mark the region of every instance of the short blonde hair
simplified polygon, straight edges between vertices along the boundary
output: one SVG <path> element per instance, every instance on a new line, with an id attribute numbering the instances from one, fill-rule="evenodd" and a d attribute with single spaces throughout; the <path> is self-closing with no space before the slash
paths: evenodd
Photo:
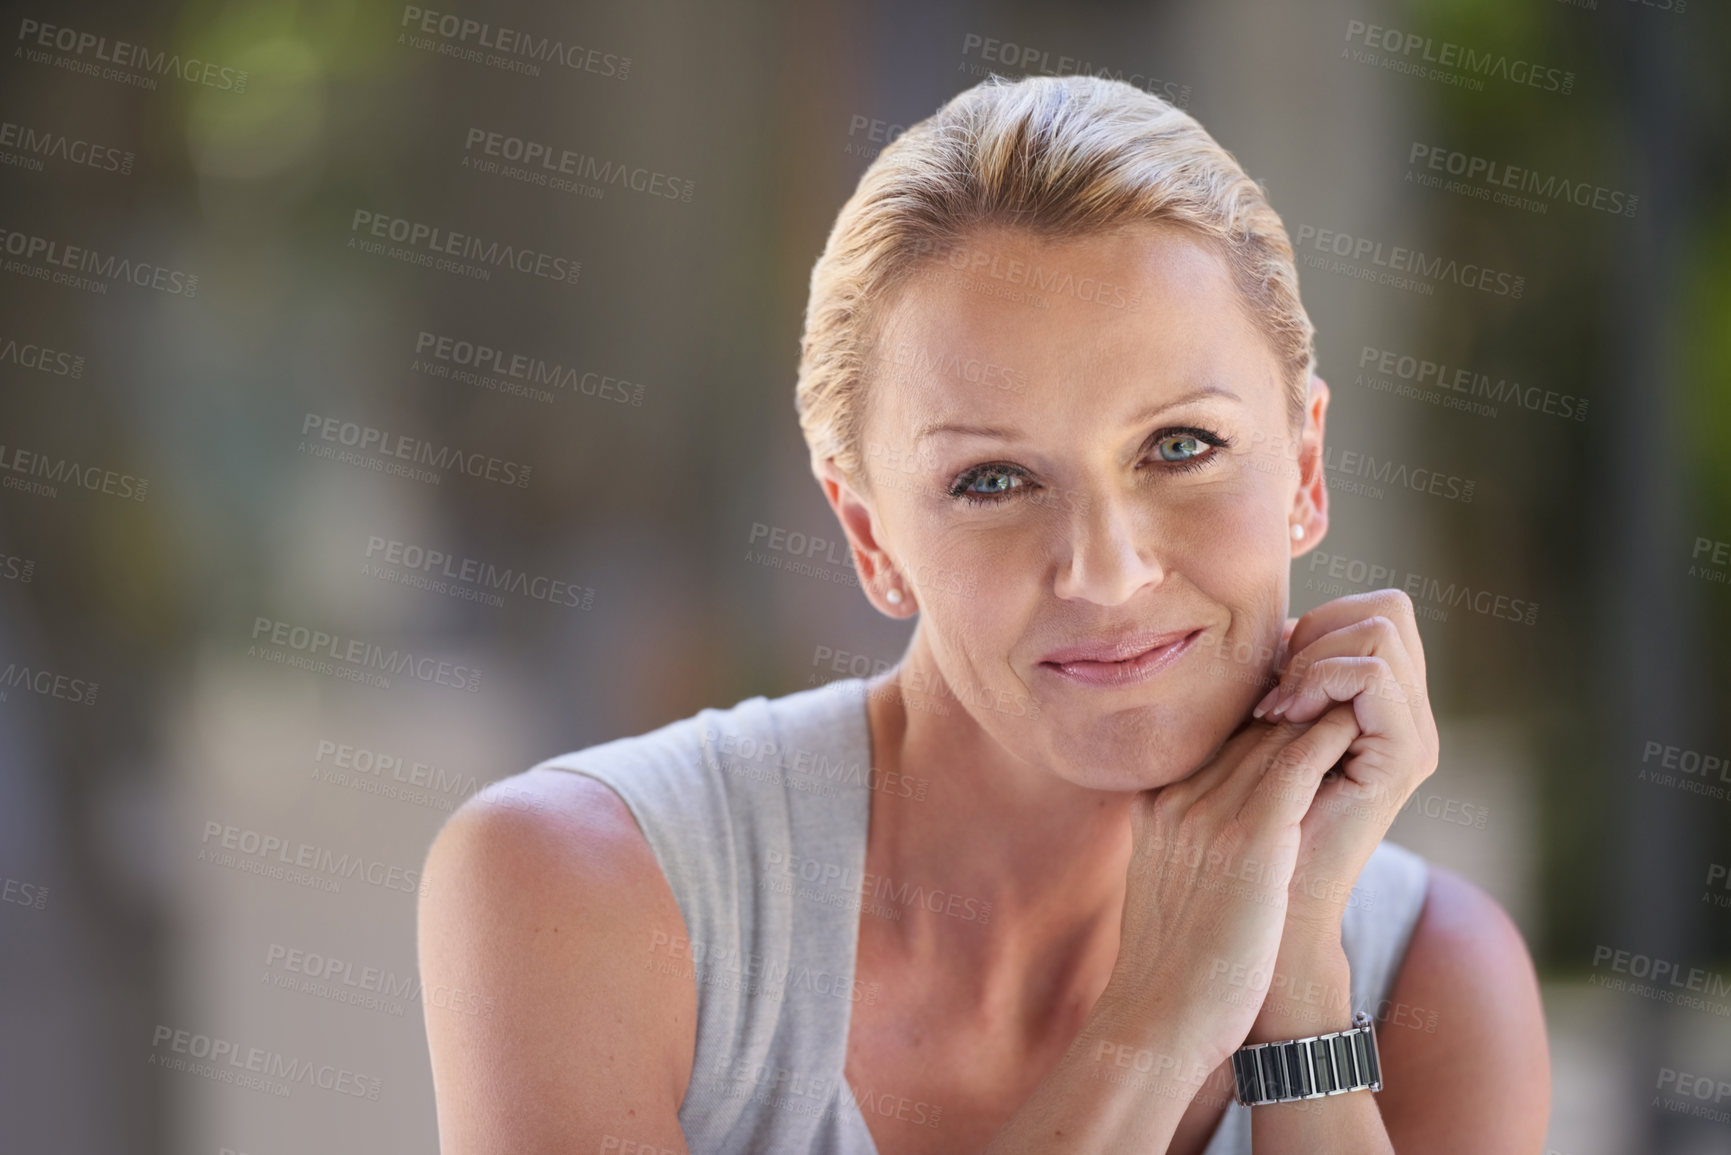
<path id="1" fill-rule="evenodd" d="M 1142 221 L 1174 224 L 1209 243 L 1225 258 L 1253 320 L 1266 335 L 1283 368 L 1292 416 L 1302 413 L 1314 364 L 1313 327 L 1300 301 L 1293 251 L 1284 227 L 1260 188 L 1192 116 L 1162 99 L 1123 82 L 1088 76 L 1032 77 L 1014 81 L 995 75 L 958 95 L 882 149 L 841 209 L 812 272 L 794 403 L 815 470 L 829 456 L 856 485 L 866 481 L 860 455 L 866 378 L 878 326 L 894 291 L 917 267 L 961 246 L 971 232 L 992 227 L 1020 227 L 1054 241 Z"/>

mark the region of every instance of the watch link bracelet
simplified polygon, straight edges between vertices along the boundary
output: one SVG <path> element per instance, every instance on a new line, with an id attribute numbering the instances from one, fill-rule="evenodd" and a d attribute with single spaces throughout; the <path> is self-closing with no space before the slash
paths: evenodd
<path id="1" fill-rule="evenodd" d="M 1381 1091 L 1380 1064 L 1371 1016 L 1360 1010 L 1353 1015 L 1354 1026 L 1341 1031 L 1289 1041 L 1279 1041 L 1242 1047 L 1232 1054 L 1236 1101 L 1249 1107 L 1317 1098 L 1358 1090 Z"/>

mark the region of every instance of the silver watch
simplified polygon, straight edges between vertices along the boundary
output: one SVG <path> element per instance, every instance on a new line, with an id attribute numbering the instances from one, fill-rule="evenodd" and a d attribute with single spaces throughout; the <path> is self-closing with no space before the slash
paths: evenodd
<path id="1" fill-rule="evenodd" d="M 1372 1018 L 1360 1010 L 1353 1017 L 1354 1026 L 1341 1031 L 1289 1041 L 1272 1042 L 1241 1047 L 1231 1055 L 1235 1079 L 1235 1098 L 1241 1105 L 1254 1106 L 1317 1098 L 1358 1090 L 1381 1091 L 1380 1066 Z"/>

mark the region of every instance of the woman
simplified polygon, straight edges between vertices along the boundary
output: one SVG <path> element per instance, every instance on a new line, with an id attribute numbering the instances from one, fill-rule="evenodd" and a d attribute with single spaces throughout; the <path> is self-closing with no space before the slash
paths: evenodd
<path id="1" fill-rule="evenodd" d="M 1190 116 L 1123 83 L 1073 77 L 987 82 L 963 93 L 881 152 L 840 214 L 812 277 L 796 402 L 816 475 L 848 538 L 866 597 L 891 618 L 918 618 L 902 662 L 886 675 L 745 702 L 550 760 L 508 782 L 534 805 L 475 797 L 452 818 L 431 849 L 420 929 L 423 981 L 486 995 L 492 1017 L 426 1011 L 442 1143 L 447 1152 L 824 1152 L 828 1155 L 1028 1152 L 1538 1152 L 1548 1116 L 1548 1058 L 1536 980 L 1522 939 L 1495 901 L 1381 836 L 1439 755 L 1413 607 L 1398 590 L 1352 595 L 1287 620 L 1289 565 L 1328 528 L 1322 449 L 1326 406 L 1287 235 L 1259 189 Z M 1359 1010 L 1375 1016 L 1382 1088 L 1251 1106 L 1233 1100 L 1235 1050 L 1353 1029 Z"/>

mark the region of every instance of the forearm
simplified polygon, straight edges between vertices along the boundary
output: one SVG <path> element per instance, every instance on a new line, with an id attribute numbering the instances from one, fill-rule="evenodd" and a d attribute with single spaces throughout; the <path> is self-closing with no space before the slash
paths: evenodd
<path id="1" fill-rule="evenodd" d="M 1129 1152 L 1157 1155 L 1166 1151 L 1179 1122 L 1210 1070 L 1198 1051 L 1181 1043 L 1181 1032 L 1158 1025 L 1159 1014 L 1147 1006 L 1132 1006 L 1107 993 L 1056 1067 L 1002 1127 L 985 1149 L 985 1155 L 1110 1155 Z"/>
<path id="2" fill-rule="evenodd" d="M 1352 1026 L 1349 966 L 1337 936 L 1330 942 L 1305 943 L 1284 941 L 1264 1006 L 1246 1041 L 1250 1045 L 1326 1034 Z M 1257 1155 L 1308 1155 L 1319 1150 L 1346 1155 L 1394 1155 L 1373 1091 L 1355 1091 L 1314 1099 L 1251 1108 L 1252 1151 Z"/>

